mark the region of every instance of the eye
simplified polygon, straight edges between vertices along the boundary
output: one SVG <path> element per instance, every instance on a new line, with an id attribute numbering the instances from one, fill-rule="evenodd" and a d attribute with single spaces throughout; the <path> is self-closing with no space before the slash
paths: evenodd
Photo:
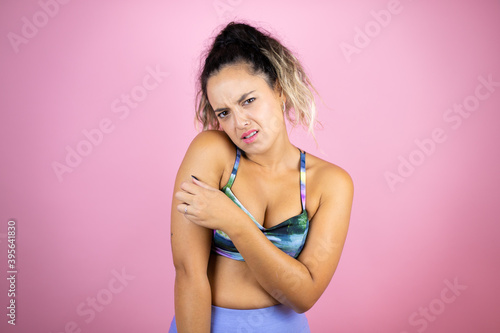
<path id="1" fill-rule="evenodd" d="M 244 104 L 248 104 L 252 103 L 255 99 L 256 98 L 251 98 L 247 99 L 244 103 Z"/>
<path id="2" fill-rule="evenodd" d="M 221 118 L 225 118 L 228 114 L 228 111 L 222 111 L 218 113 L 217 116 L 217 117 Z"/>

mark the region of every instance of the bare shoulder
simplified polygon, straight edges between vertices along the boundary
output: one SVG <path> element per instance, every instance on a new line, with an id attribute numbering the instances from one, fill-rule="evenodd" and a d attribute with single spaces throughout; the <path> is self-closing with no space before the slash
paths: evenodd
<path id="1" fill-rule="evenodd" d="M 194 150 L 198 153 L 205 153 L 203 152 L 211 153 L 215 152 L 220 153 L 229 153 L 231 150 L 234 151 L 234 145 L 227 135 L 224 132 L 215 130 L 205 130 L 207 131 L 200 132 L 192 141 L 190 145 L 189 150 Z"/>
<path id="2" fill-rule="evenodd" d="M 179 171 L 182 172 L 183 168 L 187 167 L 201 180 L 213 186 L 219 185 L 224 175 L 230 167 L 229 162 L 234 159 L 235 153 L 235 146 L 226 134 L 222 131 L 208 130 L 199 133 L 192 141 L 187 151 Z"/>
<path id="3" fill-rule="evenodd" d="M 351 176 L 346 170 L 339 166 L 319 158 L 313 155 L 308 154 L 307 158 L 307 184 L 308 190 L 313 196 L 318 206 L 326 200 L 352 200 L 354 189 L 354 184 Z"/>

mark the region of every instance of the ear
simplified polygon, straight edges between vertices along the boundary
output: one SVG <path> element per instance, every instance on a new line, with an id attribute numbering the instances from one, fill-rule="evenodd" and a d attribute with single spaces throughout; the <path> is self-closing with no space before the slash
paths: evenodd
<path id="1" fill-rule="evenodd" d="M 279 94 L 279 97 L 282 97 L 283 91 L 282 87 L 281 86 L 278 81 L 279 80 L 276 80 L 274 89 L 277 94 Z"/>
<path id="2" fill-rule="evenodd" d="M 287 100 L 286 95 L 283 89 L 280 86 L 279 91 L 279 97 L 281 101 L 286 103 Z"/>

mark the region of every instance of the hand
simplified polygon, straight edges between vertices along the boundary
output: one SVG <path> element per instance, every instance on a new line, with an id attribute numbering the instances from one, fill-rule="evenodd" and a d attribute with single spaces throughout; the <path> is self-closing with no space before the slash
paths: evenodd
<path id="1" fill-rule="evenodd" d="M 175 192 L 175 198 L 181 202 L 176 209 L 185 216 L 190 221 L 198 225 L 206 228 L 223 230 L 228 216 L 228 211 L 236 205 L 221 191 L 193 177 L 192 182 L 184 182 L 180 184 L 181 191 Z"/>

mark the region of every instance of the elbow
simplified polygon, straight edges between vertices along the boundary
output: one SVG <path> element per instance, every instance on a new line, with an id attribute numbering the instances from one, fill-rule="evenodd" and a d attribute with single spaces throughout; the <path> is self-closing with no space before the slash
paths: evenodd
<path id="1" fill-rule="evenodd" d="M 203 280 L 208 279 L 208 276 L 206 270 L 188 266 L 180 264 L 176 264 L 175 266 L 174 264 L 175 272 L 175 279 L 178 280 L 189 280 L 193 281 L 194 280 L 198 280 L 202 279 Z"/>
<path id="2" fill-rule="evenodd" d="M 199 299 L 203 299 L 206 297 L 210 297 L 211 292 L 211 288 L 207 273 L 199 270 L 190 270 L 183 267 L 179 267 L 181 268 L 176 268 L 175 273 L 174 291 L 176 298 L 180 295 L 190 295 Z"/>
<path id="3" fill-rule="evenodd" d="M 314 305 L 318 299 L 319 298 L 311 297 L 303 297 L 297 302 L 296 302 L 290 306 L 295 312 L 301 314 L 306 312 L 310 310 Z"/>
<path id="4" fill-rule="evenodd" d="M 306 312 L 310 310 L 314 304 L 315 303 L 304 303 L 306 304 L 301 304 L 294 307 L 293 308 L 293 309 L 296 313 L 301 314 Z"/>
<path id="5" fill-rule="evenodd" d="M 305 307 L 302 307 L 298 308 L 293 308 L 293 309 L 296 313 L 301 314 L 307 312 L 310 308 Z"/>
<path id="6" fill-rule="evenodd" d="M 296 283 L 291 289 L 285 292 L 279 289 L 272 291 L 271 295 L 273 295 L 276 300 L 282 304 L 287 306 L 293 310 L 297 313 L 301 314 L 306 312 L 310 310 L 315 304 L 321 295 L 322 293 L 317 290 L 314 286 L 309 284 L 307 282 L 303 283 Z"/>
<path id="7" fill-rule="evenodd" d="M 197 265 L 189 262 L 183 261 L 174 261 L 175 275 L 175 280 L 176 284 L 196 284 L 194 285 L 204 284 L 208 283 L 208 278 L 206 266 L 202 265 Z"/>

